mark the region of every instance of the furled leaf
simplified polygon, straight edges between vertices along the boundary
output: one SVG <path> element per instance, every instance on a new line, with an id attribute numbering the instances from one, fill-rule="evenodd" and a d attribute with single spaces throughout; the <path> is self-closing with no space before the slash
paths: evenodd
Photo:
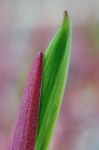
<path id="1" fill-rule="evenodd" d="M 59 30 L 56 34 L 54 38 L 52 40 L 45 53 L 44 59 L 43 78 L 42 82 L 41 99 L 40 105 L 39 122 L 38 136 L 37 137 L 35 150 L 47 150 L 49 145 L 53 129 L 55 125 L 60 108 L 64 92 L 66 80 L 67 78 L 69 65 L 70 55 L 71 37 L 71 28 L 69 16 L 68 16 L 66 10 L 65 12 L 64 19 L 62 24 Z"/>
<path id="2" fill-rule="evenodd" d="M 35 143 L 37 132 L 38 124 L 39 106 L 41 84 L 42 72 L 42 63 L 43 59 L 42 54 L 40 51 L 35 59 L 34 63 L 33 64 L 31 72 L 26 86 L 24 94 L 22 100 L 21 105 L 19 110 L 19 114 L 17 124 L 14 135 L 10 150 L 34 150 Z"/>

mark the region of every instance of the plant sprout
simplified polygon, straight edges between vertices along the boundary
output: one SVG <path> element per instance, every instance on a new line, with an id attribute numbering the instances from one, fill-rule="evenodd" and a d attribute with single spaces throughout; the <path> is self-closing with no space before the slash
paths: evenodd
<path id="1" fill-rule="evenodd" d="M 57 120 L 61 105 L 65 88 L 66 80 L 67 80 L 69 64 L 70 60 L 71 38 L 71 26 L 69 17 L 66 10 L 65 10 L 64 14 L 64 18 L 62 24 L 52 40 L 44 54 L 41 53 L 43 52 L 39 52 L 33 63 L 32 71 L 31 71 L 23 96 L 20 107 L 19 112 L 16 128 L 14 133 L 13 136 L 10 148 L 10 150 L 48 150 L 49 146 Z"/>

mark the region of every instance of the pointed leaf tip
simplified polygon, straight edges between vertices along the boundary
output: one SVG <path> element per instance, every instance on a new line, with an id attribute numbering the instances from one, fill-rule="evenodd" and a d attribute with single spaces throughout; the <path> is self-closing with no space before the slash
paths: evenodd
<path id="1" fill-rule="evenodd" d="M 68 13 L 66 9 L 64 12 L 64 16 L 68 16 Z"/>
<path id="2" fill-rule="evenodd" d="M 68 25 L 70 26 L 70 21 L 69 16 L 67 10 L 66 11 L 65 9 L 64 14 L 62 25 L 62 29 L 65 30 L 66 30 Z"/>
<path id="3" fill-rule="evenodd" d="M 38 120 L 40 97 L 41 84 L 42 74 L 43 56 L 42 52 L 39 52 L 36 57 L 33 63 L 33 64 L 26 87 L 24 93 L 21 103 L 21 105 L 19 111 L 18 119 L 14 135 L 11 146 L 10 150 L 34 150 L 37 133 L 38 125 Z"/>

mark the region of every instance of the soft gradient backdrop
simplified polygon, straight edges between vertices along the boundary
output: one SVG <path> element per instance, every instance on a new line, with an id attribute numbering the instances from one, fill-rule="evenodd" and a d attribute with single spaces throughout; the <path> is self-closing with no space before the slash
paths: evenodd
<path id="1" fill-rule="evenodd" d="M 16 118 L 16 114 L 22 95 L 31 64 L 33 59 L 36 52 L 40 50 L 45 51 L 46 48 L 49 42 L 61 23 L 63 16 L 63 11 L 66 9 L 71 17 L 73 29 L 72 53 L 71 58 L 71 62 L 68 81 L 64 98 L 60 114 L 57 125 L 51 145 L 50 150 L 99 150 L 99 0 L 0 0 L 0 150 L 5 150 Z"/>

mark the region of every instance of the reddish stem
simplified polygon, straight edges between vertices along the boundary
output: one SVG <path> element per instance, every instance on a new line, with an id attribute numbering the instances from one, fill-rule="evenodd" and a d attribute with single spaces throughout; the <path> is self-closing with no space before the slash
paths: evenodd
<path id="1" fill-rule="evenodd" d="M 19 114 L 17 124 L 15 131 L 13 140 L 11 146 L 11 150 L 34 150 L 37 133 L 38 123 L 39 110 L 40 96 L 41 83 L 42 77 L 42 71 L 43 59 L 43 55 L 40 51 L 37 55 L 37 56 L 34 61 L 30 75 L 28 80 L 27 85 L 25 89 L 21 104 L 19 111 Z"/>

